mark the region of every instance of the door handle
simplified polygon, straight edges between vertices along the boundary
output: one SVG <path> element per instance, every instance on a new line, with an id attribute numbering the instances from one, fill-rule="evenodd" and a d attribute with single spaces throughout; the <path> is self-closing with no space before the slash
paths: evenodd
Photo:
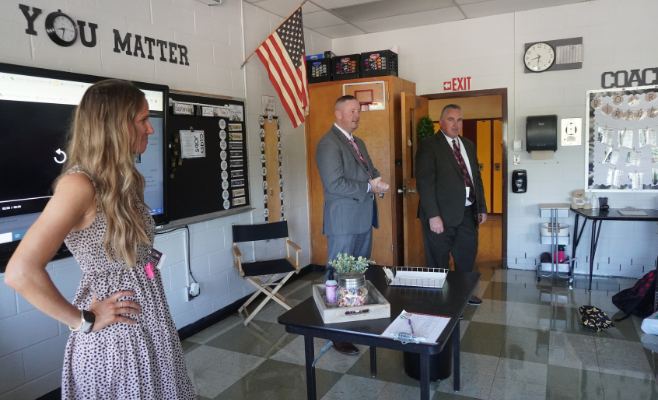
<path id="1" fill-rule="evenodd" d="M 398 189 L 396 193 L 403 194 L 403 197 L 406 197 L 408 193 L 409 194 L 415 194 L 417 190 L 413 189 L 409 189 L 406 187 L 401 188 L 403 189 Z"/>

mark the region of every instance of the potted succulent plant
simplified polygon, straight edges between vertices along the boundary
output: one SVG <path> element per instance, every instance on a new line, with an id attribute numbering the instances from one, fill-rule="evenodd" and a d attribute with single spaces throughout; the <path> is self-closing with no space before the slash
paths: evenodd
<path id="1" fill-rule="evenodd" d="M 365 275 L 368 266 L 375 263 L 375 261 L 362 257 L 356 258 L 345 253 L 339 253 L 335 260 L 329 262 L 329 265 L 335 269 L 336 279 L 338 283 L 337 299 L 339 307 L 352 306 L 361 306 L 367 304 L 368 293 Z"/>

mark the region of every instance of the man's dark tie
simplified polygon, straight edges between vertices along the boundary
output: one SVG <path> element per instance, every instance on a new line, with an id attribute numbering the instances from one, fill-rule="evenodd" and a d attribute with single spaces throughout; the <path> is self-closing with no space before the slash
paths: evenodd
<path id="1" fill-rule="evenodd" d="M 452 140 L 453 146 L 453 152 L 460 167 L 462 171 L 462 177 L 466 185 L 466 186 L 470 188 L 469 193 L 468 199 L 471 203 L 475 203 L 475 190 L 465 162 L 461 154 L 460 149 L 459 142 L 455 139 Z"/>

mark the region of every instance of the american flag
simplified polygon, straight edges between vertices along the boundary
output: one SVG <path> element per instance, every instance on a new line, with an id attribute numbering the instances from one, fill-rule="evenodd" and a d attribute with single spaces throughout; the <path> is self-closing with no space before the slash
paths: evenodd
<path id="1" fill-rule="evenodd" d="M 309 103 L 307 84 L 304 41 L 301 6 L 277 29 L 260 45 L 256 52 L 268 71 L 270 80 L 276 90 L 285 109 L 295 128 L 305 121 L 305 117 L 308 113 Z"/>

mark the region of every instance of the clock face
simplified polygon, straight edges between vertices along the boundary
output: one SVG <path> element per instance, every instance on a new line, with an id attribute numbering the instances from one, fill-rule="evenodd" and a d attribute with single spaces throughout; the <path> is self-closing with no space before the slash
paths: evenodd
<path id="1" fill-rule="evenodd" d="M 58 11 L 50 14 L 48 16 L 45 23 L 47 34 L 55 43 L 61 46 L 71 46 L 76 40 L 78 36 L 78 31 L 75 22 L 67 15 Z"/>
<path id="2" fill-rule="evenodd" d="M 529 70 L 536 72 L 542 72 L 547 70 L 553 65 L 555 57 L 554 49 L 548 43 L 536 43 L 527 49 L 524 56 L 524 63 Z"/>

